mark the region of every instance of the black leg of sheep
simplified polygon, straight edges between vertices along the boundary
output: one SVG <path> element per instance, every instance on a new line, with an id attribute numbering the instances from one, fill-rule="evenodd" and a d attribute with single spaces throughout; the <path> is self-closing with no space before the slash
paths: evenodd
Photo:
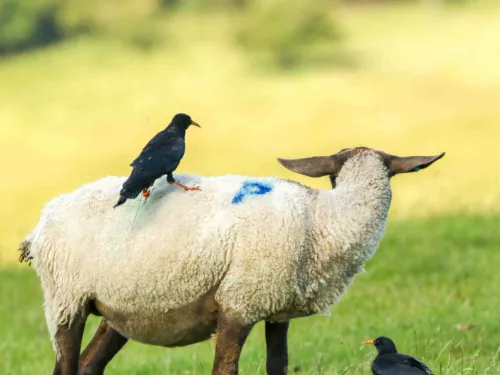
<path id="1" fill-rule="evenodd" d="M 128 339 L 123 336 L 109 326 L 105 319 L 102 319 L 101 322 L 92 339 L 81 355 L 78 375 L 103 375 L 106 366 L 112 359 L 123 347 L 127 343 Z"/>
<path id="2" fill-rule="evenodd" d="M 232 319 L 226 315 L 220 314 L 218 318 L 216 336 L 216 346 L 214 363 L 212 371 L 212 375 L 237 375 L 239 359 L 243 346 L 254 324 L 242 324 L 236 319 Z"/>
<path id="3" fill-rule="evenodd" d="M 268 375 L 287 375 L 288 359 L 287 336 L 289 326 L 289 322 L 271 323 L 266 321 L 265 326 L 265 331 L 267 351 L 267 362 L 266 367 Z"/>
<path id="4" fill-rule="evenodd" d="M 54 338 L 59 350 L 53 375 L 72 375 L 77 374 L 78 370 L 81 343 L 87 316 L 86 314 L 74 320 L 71 325 L 63 325 L 58 327 Z"/>

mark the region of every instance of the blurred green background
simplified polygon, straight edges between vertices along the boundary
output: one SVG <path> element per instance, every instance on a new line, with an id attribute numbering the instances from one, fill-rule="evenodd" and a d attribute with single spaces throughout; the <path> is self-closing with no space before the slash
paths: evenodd
<path id="1" fill-rule="evenodd" d="M 43 205 L 51 198 L 108 175 L 128 175 L 131 163 L 145 143 L 178 112 L 189 113 L 203 128 L 188 131 L 187 152 L 177 172 L 208 175 L 237 174 L 291 178 L 319 189 L 329 188 L 328 179 L 311 179 L 290 173 L 276 162 L 276 157 L 291 158 L 333 153 L 345 147 L 363 145 L 402 155 L 447 153 L 446 157 L 430 169 L 393 179 L 394 197 L 387 234 L 376 256 L 367 265 L 368 274 L 359 276 L 345 299 L 333 309 L 333 317 L 313 317 L 292 322 L 291 367 L 298 365 L 301 373 L 368 374 L 374 348 L 360 348 L 359 341 L 381 334 L 392 336 L 402 351 L 420 355 L 439 374 L 499 374 L 500 335 L 498 329 L 500 243 L 499 239 L 500 105 L 500 3 L 494 0 L 344 1 L 316 0 L 34 0 L 28 1 L 0 0 L 0 194 L 0 335 L 0 374 L 49 374 L 54 358 L 44 324 L 41 294 L 34 270 L 16 263 L 18 243 L 37 222 Z M 209 373 L 214 344 L 204 343 L 186 348 L 170 350 L 131 343 L 109 368 L 108 374 Z M 246 346 L 242 361 L 242 374 L 265 373 L 262 329 L 258 326 Z M 92 319 L 87 339 L 98 320 Z"/>

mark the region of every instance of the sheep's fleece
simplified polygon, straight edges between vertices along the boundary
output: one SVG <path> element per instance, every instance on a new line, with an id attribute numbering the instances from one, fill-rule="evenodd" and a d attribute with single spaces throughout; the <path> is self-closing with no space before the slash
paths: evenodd
<path id="1" fill-rule="evenodd" d="M 363 154 L 347 161 L 337 177 L 337 188 L 330 190 L 315 190 L 290 181 L 274 178 L 255 178 L 232 175 L 208 178 L 192 175 L 175 175 L 180 183 L 190 186 L 200 186 L 201 190 L 187 192 L 167 184 L 164 178 L 157 180 L 148 202 L 138 198 L 116 209 L 112 208 L 125 178 L 107 177 L 52 200 L 44 209 L 40 222 L 26 238 L 32 243 L 30 252 L 44 292 L 47 323 L 53 340 L 57 326 L 70 323 L 85 307 L 90 300 L 105 306 L 110 315 L 103 314 L 117 331 L 130 338 L 149 343 L 170 346 L 194 342 L 214 331 L 214 320 L 197 301 L 205 301 L 209 295 L 218 311 L 229 311 L 245 322 L 251 323 L 264 319 L 277 321 L 320 313 L 328 314 L 329 308 L 346 290 L 356 273 L 361 272 L 364 261 L 373 255 L 384 231 L 391 195 L 387 169 L 374 154 Z M 255 184 L 254 193 L 242 192 L 245 183 Z"/>

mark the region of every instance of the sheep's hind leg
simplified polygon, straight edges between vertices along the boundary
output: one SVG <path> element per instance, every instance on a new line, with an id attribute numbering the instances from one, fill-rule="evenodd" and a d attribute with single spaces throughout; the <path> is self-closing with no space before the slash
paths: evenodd
<path id="1" fill-rule="evenodd" d="M 76 317 L 70 325 L 67 324 L 58 326 L 56 332 L 54 339 L 57 349 L 57 358 L 54 370 L 53 375 L 76 375 L 78 371 L 80 350 L 83 333 L 87 316 L 87 312 L 78 317 Z"/>
<path id="2" fill-rule="evenodd" d="M 288 367 L 288 359 L 287 336 L 289 326 L 289 322 L 277 322 L 273 323 L 266 321 L 265 324 L 265 332 L 267 352 L 267 358 L 266 369 L 268 375 L 286 375 Z"/>
<path id="3" fill-rule="evenodd" d="M 80 357 L 80 366 L 78 375 L 102 375 L 107 365 L 117 353 L 121 350 L 128 340 L 108 325 L 105 319 L 102 319 L 101 322 L 92 339 Z"/>
<path id="4" fill-rule="evenodd" d="M 216 336 L 216 346 L 214 363 L 212 371 L 212 375 L 237 375 L 239 359 L 243 346 L 254 324 L 244 324 L 236 319 L 232 319 L 221 314 L 218 318 Z"/>

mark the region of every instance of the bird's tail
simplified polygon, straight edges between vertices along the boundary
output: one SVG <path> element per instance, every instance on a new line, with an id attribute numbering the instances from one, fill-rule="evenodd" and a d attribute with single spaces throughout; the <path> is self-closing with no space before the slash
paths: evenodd
<path id="1" fill-rule="evenodd" d="M 115 208 L 125 203 L 127 199 L 126 197 L 120 195 L 120 197 L 118 201 L 113 207 L 114 208 Z"/>

